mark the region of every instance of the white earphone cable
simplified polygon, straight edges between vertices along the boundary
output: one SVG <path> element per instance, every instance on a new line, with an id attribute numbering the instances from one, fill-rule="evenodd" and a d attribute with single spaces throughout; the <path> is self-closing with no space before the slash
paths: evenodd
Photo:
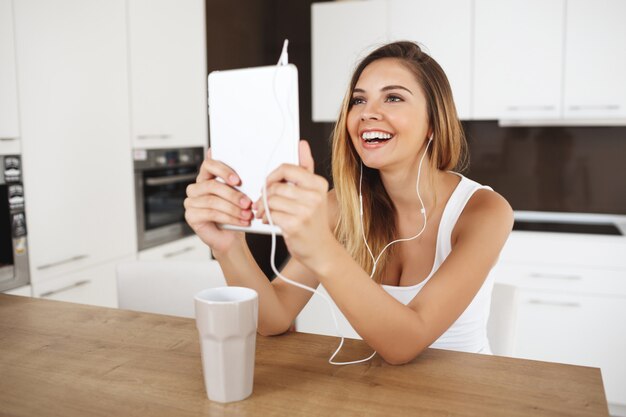
<path id="1" fill-rule="evenodd" d="M 297 287 L 319 295 L 326 301 L 330 310 L 337 334 L 341 339 L 337 348 L 328 360 L 329 363 L 335 365 L 347 365 L 356 364 L 368 361 L 374 357 L 377 353 L 375 350 L 369 357 L 362 359 L 353 361 L 341 362 L 334 361 L 344 344 L 345 338 L 340 329 L 336 314 L 331 299 L 323 293 L 313 288 L 292 280 L 281 274 L 275 264 L 276 242 L 276 236 L 275 227 L 268 204 L 267 197 L 267 185 L 264 181 L 262 191 L 262 197 L 268 221 L 271 227 L 271 248 L 270 261 L 271 267 L 276 276 L 286 282 Z M 360 219 L 362 236 L 368 251 L 374 263 L 370 278 L 372 278 L 375 272 L 377 263 L 385 250 L 394 243 L 412 240 L 420 236 L 425 229 L 426 225 L 426 211 L 419 190 L 419 183 L 422 163 L 432 140 L 432 135 L 419 163 L 416 189 L 419 201 L 422 207 L 421 212 L 424 217 L 424 223 L 422 229 L 414 236 L 410 238 L 399 239 L 389 243 L 383 249 L 376 259 L 375 259 L 366 239 L 363 222 L 363 212 L 362 193 L 361 194 L 363 166 L 361 162 L 361 172 L 359 186 Z M 281 55 L 277 67 L 288 64 L 287 53 L 288 40 L 285 40 Z M 273 150 L 272 155 L 276 150 L 285 132 L 285 127 L 283 123 L 280 139 Z M 274 94 L 277 102 L 281 110 L 281 118 L 285 119 L 283 111 L 274 88 Z M 266 167 L 266 178 L 270 170 Z M 289 111 L 289 116 L 293 119 L 293 115 Z"/>
<path id="2" fill-rule="evenodd" d="M 334 359 L 340 351 L 344 343 L 345 339 L 340 330 L 338 322 L 333 306 L 332 302 L 328 296 L 318 290 L 292 280 L 281 274 L 275 264 L 276 242 L 276 237 L 275 226 L 269 208 L 267 198 L 267 185 L 264 181 L 262 191 L 262 197 L 268 220 L 271 227 L 271 248 L 270 261 L 271 267 L 276 276 L 286 282 L 297 287 L 311 292 L 320 296 L 325 300 L 329 307 L 331 314 L 337 333 L 341 340 L 337 348 L 328 361 L 330 363 L 334 365 L 349 365 L 364 362 L 372 358 L 375 354 L 375 352 L 370 357 L 360 360 L 344 362 L 336 362 Z M 276 66 L 276 70 L 273 81 L 274 85 L 273 89 L 275 99 L 280 110 L 283 121 L 286 119 L 283 108 L 277 96 L 275 81 L 277 71 L 279 67 L 288 64 L 288 57 L 287 52 L 288 40 L 285 40 L 280 58 Z M 271 153 L 272 157 L 282 140 L 285 133 L 285 124 L 283 122 L 279 139 Z M 288 110 L 289 119 L 293 119 L 293 114 Z M 269 166 L 265 168 L 266 176 L 269 175 Z M 272 161 L 271 157 L 268 161 Z"/>
<path id="3" fill-rule="evenodd" d="M 419 237 L 425 230 L 427 222 L 426 210 L 419 189 L 419 183 L 420 181 L 422 164 L 432 140 L 432 134 L 423 153 L 419 163 L 416 185 L 416 191 L 421 207 L 420 212 L 422 213 L 424 220 L 421 230 L 415 235 L 409 238 L 400 238 L 389 243 L 384 247 L 375 259 L 366 239 L 363 221 L 362 191 L 362 179 L 363 165 L 361 161 L 361 171 L 359 185 L 360 214 L 361 220 L 361 227 L 363 239 L 369 253 L 374 263 L 370 277 L 373 277 L 375 271 L 378 263 L 382 255 L 386 250 L 387 248 L 396 243 L 410 241 Z"/>

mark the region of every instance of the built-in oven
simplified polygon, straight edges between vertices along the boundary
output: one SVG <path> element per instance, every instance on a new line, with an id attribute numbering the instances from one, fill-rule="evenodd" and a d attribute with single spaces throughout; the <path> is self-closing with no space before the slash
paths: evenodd
<path id="1" fill-rule="evenodd" d="M 22 175 L 21 158 L 17 155 L 0 155 L 0 292 L 5 291 L 29 284 L 29 269 L 27 243 L 27 236 L 24 194 Z"/>
<path id="2" fill-rule="evenodd" d="M 134 165 L 138 248 L 142 250 L 173 241 L 192 234 L 193 230 L 185 223 L 183 202 L 186 196 L 186 187 L 195 181 L 200 166 L 204 158 L 204 150 L 201 146 L 197 148 L 133 150 Z"/>

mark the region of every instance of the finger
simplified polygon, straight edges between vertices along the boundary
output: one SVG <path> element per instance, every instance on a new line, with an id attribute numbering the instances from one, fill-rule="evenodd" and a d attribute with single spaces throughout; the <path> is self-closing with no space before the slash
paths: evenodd
<path id="1" fill-rule="evenodd" d="M 307 205 L 300 201 L 295 200 L 276 195 L 274 195 L 268 198 L 268 204 L 270 215 L 279 212 L 295 215 L 298 215 L 306 211 L 308 207 Z M 264 210 L 263 215 L 266 216 L 267 214 L 267 210 Z"/>
<path id="2" fill-rule="evenodd" d="M 227 183 L 234 186 L 238 185 L 242 182 L 235 171 L 223 162 L 212 159 L 211 154 L 211 150 L 209 149 L 206 157 L 201 166 L 197 177 L 196 178 L 196 182 L 200 182 L 210 180 L 217 177 L 222 179 Z"/>
<path id="3" fill-rule="evenodd" d="M 299 165 L 304 168 L 309 172 L 314 173 L 314 162 L 311 150 L 309 145 L 307 141 L 301 140 L 299 143 Z"/>
<path id="4" fill-rule="evenodd" d="M 250 208 L 252 202 L 245 194 L 219 181 L 213 180 L 191 184 L 188 186 L 186 192 L 188 197 L 192 197 L 192 198 L 210 194 L 215 195 L 233 204 L 245 209 Z"/>
<path id="5" fill-rule="evenodd" d="M 267 194 L 269 198 L 269 196 L 278 195 L 296 200 L 300 200 L 310 193 L 312 192 L 303 188 L 299 187 L 289 182 L 278 182 L 270 185 L 267 189 Z"/>
<path id="6" fill-rule="evenodd" d="M 266 180 L 268 185 L 272 185 L 274 183 L 285 182 L 289 182 L 306 189 L 319 190 L 322 188 L 325 181 L 322 177 L 316 175 L 308 171 L 304 167 L 288 164 L 283 164 L 269 174 Z"/>
<path id="7" fill-rule="evenodd" d="M 278 194 L 283 196 L 289 198 L 296 200 L 300 198 L 299 193 L 300 188 L 291 183 L 282 182 L 280 183 L 274 183 L 266 187 L 267 197 Z M 261 195 L 257 201 L 252 205 L 252 208 L 255 212 L 255 218 L 262 218 L 265 213 L 265 205 L 263 199 L 263 189 Z"/>
<path id="8" fill-rule="evenodd" d="M 204 209 L 220 211 L 233 217 L 245 220 L 249 220 L 253 217 L 251 209 L 244 209 L 214 195 L 204 195 L 196 198 L 186 198 L 184 201 L 184 205 L 185 209 Z"/>
<path id="9" fill-rule="evenodd" d="M 298 221 L 297 218 L 290 214 L 277 212 L 272 215 L 272 219 L 273 223 L 281 229 L 283 237 L 287 238 L 293 233 L 297 230 Z M 267 224 L 269 223 L 266 218 L 263 223 Z"/>
<path id="10" fill-rule="evenodd" d="M 247 226 L 250 224 L 250 220 L 245 220 L 237 217 L 231 216 L 224 212 L 210 209 L 189 208 L 189 209 L 185 211 L 185 218 L 188 224 L 192 227 L 208 223 L 227 224 L 241 226 Z"/>

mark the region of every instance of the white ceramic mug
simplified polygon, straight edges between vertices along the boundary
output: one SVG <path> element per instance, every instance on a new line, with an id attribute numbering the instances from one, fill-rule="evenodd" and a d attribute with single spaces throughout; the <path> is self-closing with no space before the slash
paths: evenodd
<path id="1" fill-rule="evenodd" d="M 242 400 L 251 395 L 253 387 L 256 333 L 258 320 L 258 293 L 252 289 L 241 287 L 218 287 L 204 290 L 195 295 L 195 305 L 196 323 L 200 338 L 203 373 L 207 395 L 210 400 L 220 402 L 229 402 Z"/>

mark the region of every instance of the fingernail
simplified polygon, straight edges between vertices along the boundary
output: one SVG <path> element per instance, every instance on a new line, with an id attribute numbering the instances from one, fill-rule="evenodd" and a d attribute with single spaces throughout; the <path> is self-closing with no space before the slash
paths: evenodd
<path id="1" fill-rule="evenodd" d="M 246 220 L 240 219 L 240 224 L 244 225 L 248 225 L 249 224 L 249 220 Z"/>
<path id="2" fill-rule="evenodd" d="M 228 178 L 231 183 L 236 184 L 239 182 L 239 178 L 234 174 L 231 174 Z"/>
<path id="3" fill-rule="evenodd" d="M 240 217 L 243 219 L 249 220 L 252 216 L 252 212 L 249 210 L 242 210 L 241 213 Z"/>
<path id="4" fill-rule="evenodd" d="M 240 204 L 242 208 L 246 208 L 250 206 L 251 202 L 247 197 L 242 197 L 240 200 Z"/>

